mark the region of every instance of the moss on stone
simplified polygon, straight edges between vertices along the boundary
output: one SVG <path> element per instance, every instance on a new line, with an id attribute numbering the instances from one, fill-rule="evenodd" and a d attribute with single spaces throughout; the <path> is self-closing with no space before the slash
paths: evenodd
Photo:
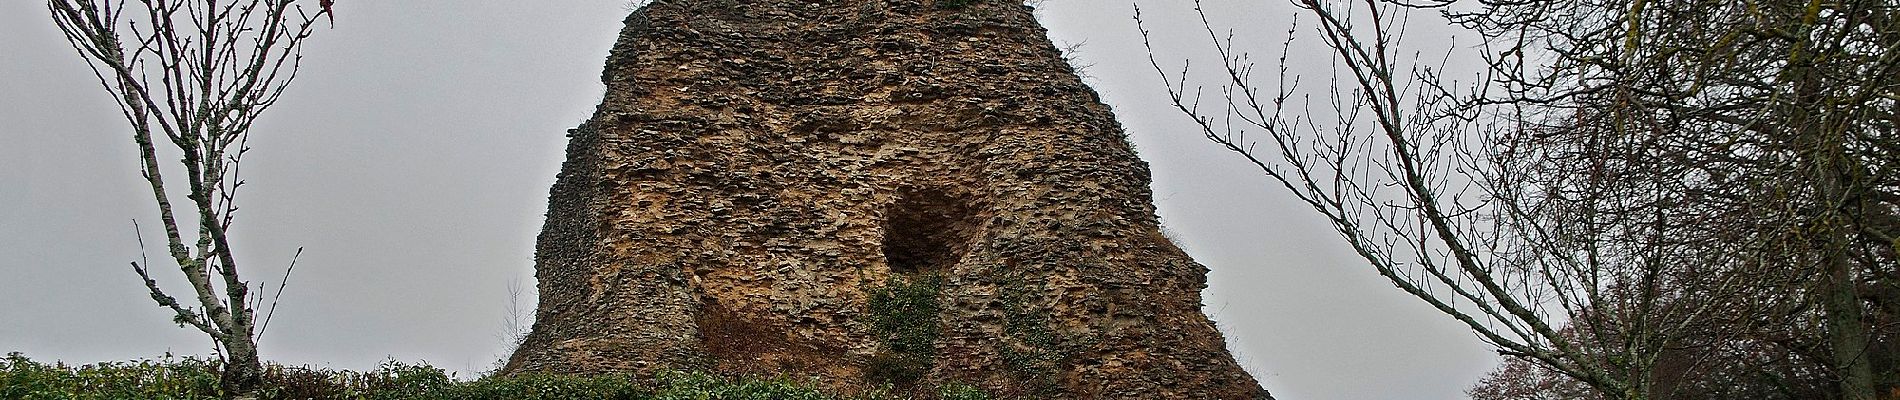
<path id="1" fill-rule="evenodd" d="M 1032 289 L 1019 281 L 1004 287 L 1003 298 L 1006 315 L 1003 326 L 1006 339 L 998 348 L 998 352 L 1012 375 L 1032 393 L 1046 393 L 1056 387 L 1055 377 L 1058 365 L 1066 356 L 1060 349 L 1060 339 L 1055 331 L 1050 328 L 1050 319 L 1046 312 L 1030 305 L 1028 301 Z"/>

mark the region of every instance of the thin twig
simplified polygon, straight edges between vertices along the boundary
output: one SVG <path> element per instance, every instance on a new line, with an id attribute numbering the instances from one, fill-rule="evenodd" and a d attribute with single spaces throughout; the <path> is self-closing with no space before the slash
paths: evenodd
<path id="1" fill-rule="evenodd" d="M 273 296 L 272 302 L 267 310 L 266 317 L 259 327 L 256 336 L 261 341 L 268 327 L 272 317 L 287 284 L 288 279 L 293 271 L 304 248 L 300 246 L 296 251 L 283 276 L 279 287 Z"/>

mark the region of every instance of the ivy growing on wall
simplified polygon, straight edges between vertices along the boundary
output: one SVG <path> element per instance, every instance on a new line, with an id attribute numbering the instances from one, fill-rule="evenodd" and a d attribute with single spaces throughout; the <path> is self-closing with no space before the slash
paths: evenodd
<path id="1" fill-rule="evenodd" d="M 933 274 L 913 277 L 907 280 L 893 277 L 882 287 L 871 291 L 868 303 L 870 324 L 875 333 L 883 339 L 882 347 L 870 360 L 866 374 L 871 380 L 903 385 L 914 384 L 934 365 L 935 343 L 941 335 L 939 294 L 942 286 L 942 277 Z"/>

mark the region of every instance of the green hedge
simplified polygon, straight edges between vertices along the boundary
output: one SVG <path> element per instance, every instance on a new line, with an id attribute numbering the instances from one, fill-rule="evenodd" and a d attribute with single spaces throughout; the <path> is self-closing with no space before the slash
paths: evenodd
<path id="1" fill-rule="evenodd" d="M 667 372 L 645 382 L 626 375 L 575 376 L 561 375 L 532 375 L 486 378 L 460 382 L 438 367 L 389 361 L 371 371 L 359 372 L 270 365 L 266 369 L 264 388 L 257 396 L 261 399 L 435 400 L 488 399 L 559 400 L 635 399 L 660 400 L 874 400 L 902 398 L 874 393 L 853 397 L 830 395 L 808 385 L 786 379 L 732 379 L 701 373 Z M 0 361 L 0 399 L 40 400 L 147 399 L 220 399 L 216 362 L 193 358 L 167 356 L 157 360 L 100 363 L 74 367 L 61 363 L 43 364 L 13 352 Z M 952 384 L 941 389 L 938 398 L 955 400 L 987 400 L 990 396 L 972 387 Z"/>

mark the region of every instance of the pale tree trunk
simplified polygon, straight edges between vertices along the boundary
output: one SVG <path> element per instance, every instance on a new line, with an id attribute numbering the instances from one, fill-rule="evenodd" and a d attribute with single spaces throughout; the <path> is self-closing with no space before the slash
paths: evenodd
<path id="1" fill-rule="evenodd" d="M 329 15 L 331 0 L 309 10 L 292 0 L 48 0 L 51 17 L 121 108 L 122 115 L 130 124 L 140 157 L 140 173 L 150 187 L 165 234 L 165 250 L 191 287 L 191 304 L 182 303 L 162 289 L 149 273 L 154 264 L 144 259 L 130 263 L 155 302 L 173 312 L 175 323 L 196 329 L 213 339 L 223 360 L 220 386 L 230 395 L 248 395 L 258 388 L 263 373 L 256 340 L 261 330 L 255 315 L 250 283 L 241 279 L 239 266 L 227 235 L 237 210 L 235 192 L 244 182 L 236 176 L 252 125 L 262 112 L 274 104 L 298 71 L 303 41 L 312 33 L 316 19 Z M 165 166 L 185 172 L 184 193 L 192 207 L 180 221 L 165 176 Z M 183 155 L 177 166 L 160 163 L 155 138 L 162 138 Z M 195 223 L 195 233 L 182 229 Z"/>

